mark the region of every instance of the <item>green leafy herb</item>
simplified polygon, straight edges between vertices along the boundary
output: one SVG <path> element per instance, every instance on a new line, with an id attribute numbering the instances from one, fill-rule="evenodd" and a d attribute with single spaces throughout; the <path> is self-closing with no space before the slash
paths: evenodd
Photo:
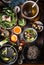
<path id="1" fill-rule="evenodd" d="M 22 19 L 18 21 L 18 24 L 21 26 L 25 26 L 26 24 L 26 23 L 25 19 Z"/>

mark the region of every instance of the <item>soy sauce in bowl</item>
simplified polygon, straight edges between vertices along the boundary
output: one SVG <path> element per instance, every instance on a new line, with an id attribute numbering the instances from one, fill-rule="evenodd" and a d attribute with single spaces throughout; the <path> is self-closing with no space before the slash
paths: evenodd
<path id="1" fill-rule="evenodd" d="M 26 1 L 22 6 L 21 10 L 22 8 L 21 12 L 22 16 L 28 19 L 30 19 L 34 18 L 38 15 L 39 11 L 39 8 L 37 4 L 33 7 L 32 7 L 35 2 L 33 1 Z"/>
<path id="2" fill-rule="evenodd" d="M 32 17 L 36 14 L 37 10 L 36 12 L 36 7 L 32 8 L 31 9 L 32 5 L 31 3 L 29 6 L 29 2 L 24 8 L 24 12 L 23 12 L 26 16 L 31 17 Z M 28 7 L 29 7 L 29 8 L 28 9 Z"/>

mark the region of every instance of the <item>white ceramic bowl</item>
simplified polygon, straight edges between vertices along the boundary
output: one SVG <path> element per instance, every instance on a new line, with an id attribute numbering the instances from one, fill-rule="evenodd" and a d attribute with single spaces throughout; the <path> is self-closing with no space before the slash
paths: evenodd
<path id="1" fill-rule="evenodd" d="M 39 11 L 39 6 L 37 4 L 36 5 L 34 1 L 26 1 L 26 3 L 25 1 L 21 7 L 21 13 L 24 18 L 28 19 L 32 19 L 36 17 L 38 15 Z M 33 4 L 31 5 L 35 4 L 35 5 L 37 9 L 37 10 L 36 14 L 32 17 L 30 17 L 26 16 L 23 12 L 23 9 L 25 6 L 26 5 L 29 3 Z"/>

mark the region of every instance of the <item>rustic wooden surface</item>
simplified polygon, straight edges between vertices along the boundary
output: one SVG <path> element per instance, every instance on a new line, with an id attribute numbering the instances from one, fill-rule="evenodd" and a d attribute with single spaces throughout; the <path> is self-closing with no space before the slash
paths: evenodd
<path id="1" fill-rule="evenodd" d="M 38 40 L 38 44 L 41 42 L 43 42 L 43 36 L 44 32 L 41 33 L 43 33 L 39 39 Z M 44 64 L 21 64 L 24 65 L 44 65 Z M 1 0 L 0 1 L 0 6 L 3 6 L 3 2 L 2 4 Z M 17 65 L 19 64 L 14 64 Z M 1 64 L 0 63 L 0 65 L 1 65 Z"/>

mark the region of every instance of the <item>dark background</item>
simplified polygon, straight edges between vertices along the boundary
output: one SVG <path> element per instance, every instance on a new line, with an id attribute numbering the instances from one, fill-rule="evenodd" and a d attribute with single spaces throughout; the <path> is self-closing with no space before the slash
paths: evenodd
<path id="1" fill-rule="evenodd" d="M 27 0 L 12 0 L 12 2 L 8 4 L 5 4 L 1 1 L 3 0 L 0 0 L 0 11 L 3 7 L 3 6 L 7 5 L 13 8 L 14 6 L 19 5 L 25 2 Z M 40 19 L 39 19 L 44 25 L 44 0 L 39 0 L 38 4 L 40 9 Z M 43 41 L 44 39 L 44 29 L 42 33 L 39 33 L 39 37 L 37 41 L 38 43 L 38 44 L 43 42 L 43 54 L 44 54 L 44 41 Z M 44 63 L 44 56 L 43 58 L 43 62 L 42 63 Z M 35 1 L 37 0 L 32 0 Z M 26 65 L 26 64 L 25 63 L 25 65 Z M 30 65 L 31 65 L 31 64 L 30 63 Z M 43 65 L 44 65 L 44 64 L 43 64 Z"/>

